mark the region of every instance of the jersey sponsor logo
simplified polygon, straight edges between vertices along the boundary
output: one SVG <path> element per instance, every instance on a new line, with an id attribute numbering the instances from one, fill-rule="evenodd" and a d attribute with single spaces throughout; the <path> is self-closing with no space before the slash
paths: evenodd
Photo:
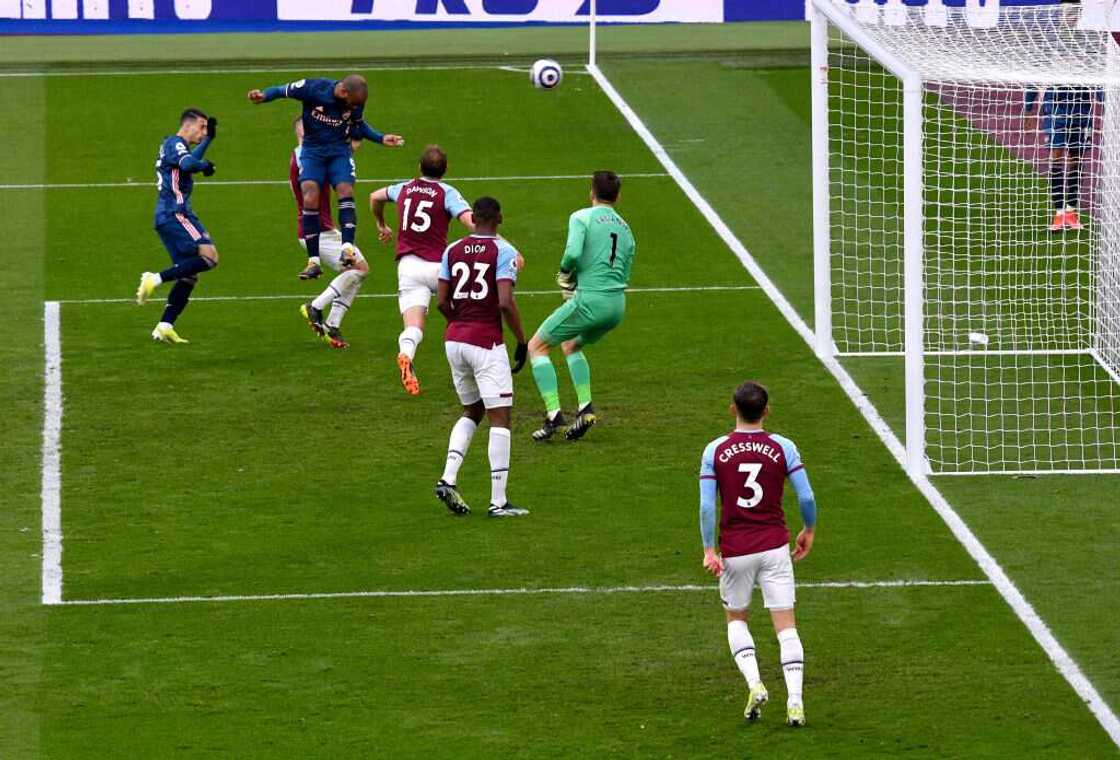
<path id="1" fill-rule="evenodd" d="M 322 106 L 316 106 L 310 113 L 311 117 L 315 120 L 331 127 L 339 127 L 345 124 L 351 112 L 347 112 L 342 118 L 332 116 L 326 113 Z"/>

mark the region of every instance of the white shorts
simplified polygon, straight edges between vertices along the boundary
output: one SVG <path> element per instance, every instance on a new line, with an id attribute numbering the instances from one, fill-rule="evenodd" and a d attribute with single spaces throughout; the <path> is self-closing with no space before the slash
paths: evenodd
<path id="1" fill-rule="evenodd" d="M 444 345 L 451 370 L 453 382 L 461 403 L 466 406 L 476 403 L 481 399 L 487 409 L 510 407 L 513 401 L 513 381 L 508 354 L 504 345 L 498 345 L 490 349 L 451 340 Z"/>
<path id="2" fill-rule="evenodd" d="M 320 261 L 333 270 L 341 272 L 344 268 L 341 262 L 342 237 L 339 230 L 335 229 L 320 233 L 319 240 Z M 364 261 L 364 256 L 357 249 L 356 261 Z M 306 251 L 306 241 L 300 238 L 299 243 Z"/>
<path id="3" fill-rule="evenodd" d="M 720 595 L 725 608 L 734 611 L 740 611 L 748 608 L 755 584 L 761 588 L 765 608 L 773 610 L 793 609 L 795 602 L 795 582 L 789 546 L 785 545 L 767 551 L 724 559 L 724 570 L 720 578 Z"/>
<path id="4" fill-rule="evenodd" d="M 417 307 L 429 308 L 431 297 L 437 293 L 440 263 L 427 261 L 412 254 L 402 257 L 398 262 L 398 291 L 399 309 L 402 314 L 410 308 Z"/>

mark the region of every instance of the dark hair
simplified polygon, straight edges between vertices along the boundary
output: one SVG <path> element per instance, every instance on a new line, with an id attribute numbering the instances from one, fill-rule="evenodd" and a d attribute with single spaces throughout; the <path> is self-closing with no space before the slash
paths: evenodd
<path id="1" fill-rule="evenodd" d="M 745 422 L 755 423 L 761 420 L 764 412 L 768 405 L 768 392 L 764 386 L 754 381 L 746 381 L 737 388 L 733 395 L 733 401 L 740 415 Z"/>
<path id="2" fill-rule="evenodd" d="M 422 154 L 420 160 L 420 168 L 423 175 L 430 178 L 439 179 L 445 175 L 447 168 L 447 157 L 445 152 L 437 145 L 429 145 Z"/>
<path id="3" fill-rule="evenodd" d="M 475 200 L 472 211 L 475 224 L 491 224 L 496 223 L 501 213 L 501 207 L 499 201 L 492 197 L 484 196 Z"/>
<path id="4" fill-rule="evenodd" d="M 597 199 L 609 203 L 614 203 L 617 199 L 619 195 L 621 185 L 621 181 L 617 174 L 611 171 L 597 171 L 593 174 L 592 181 L 592 188 Z"/>
<path id="5" fill-rule="evenodd" d="M 180 120 L 181 125 L 189 121 L 195 121 L 201 118 L 208 118 L 206 114 L 199 109 L 191 107 L 184 110 L 181 115 Z"/>

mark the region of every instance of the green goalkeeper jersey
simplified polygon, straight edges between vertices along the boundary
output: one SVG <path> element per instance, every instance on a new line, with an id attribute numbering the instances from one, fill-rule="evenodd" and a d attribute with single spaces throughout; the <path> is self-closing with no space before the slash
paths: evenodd
<path id="1" fill-rule="evenodd" d="M 560 267 L 565 271 L 574 273 L 578 290 L 588 292 L 621 292 L 627 287 L 635 251 L 635 241 L 629 226 L 613 207 L 603 205 L 581 209 L 570 216 L 567 243 Z"/>

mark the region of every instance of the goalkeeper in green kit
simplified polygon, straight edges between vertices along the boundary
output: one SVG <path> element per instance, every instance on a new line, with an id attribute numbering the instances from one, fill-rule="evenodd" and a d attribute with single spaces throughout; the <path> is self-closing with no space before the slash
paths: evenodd
<path id="1" fill-rule="evenodd" d="M 590 369 L 582 348 L 598 341 L 622 321 L 625 311 L 625 293 L 635 252 L 635 241 L 629 226 L 613 208 L 619 196 L 621 181 L 614 172 L 600 171 L 593 174 L 591 186 L 591 206 L 575 212 L 570 216 L 568 238 L 557 278 L 567 300 L 544 321 L 529 343 L 532 372 L 546 409 L 544 425 L 532 434 L 535 441 L 546 441 L 566 426 L 561 410 L 556 371 L 549 357 L 551 348 L 560 345 L 566 357 L 570 375 L 577 394 L 578 408 L 574 422 L 564 431 L 567 440 L 578 440 L 597 422 L 592 404 Z"/>

